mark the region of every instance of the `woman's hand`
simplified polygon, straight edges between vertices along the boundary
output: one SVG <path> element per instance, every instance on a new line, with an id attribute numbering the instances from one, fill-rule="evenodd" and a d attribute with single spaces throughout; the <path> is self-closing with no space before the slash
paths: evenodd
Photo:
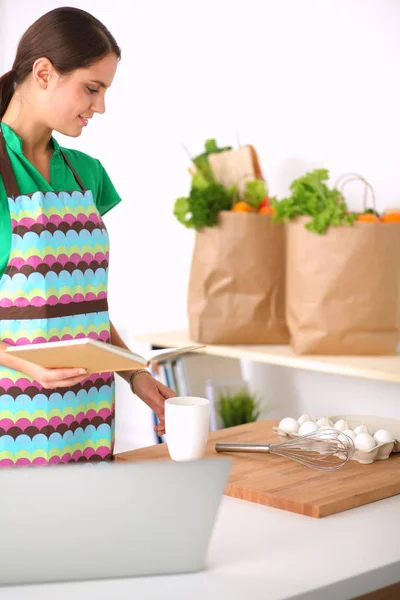
<path id="1" fill-rule="evenodd" d="M 163 435 L 165 432 L 165 426 L 164 405 L 166 399 L 177 396 L 175 392 L 151 376 L 151 373 L 141 373 L 136 375 L 132 383 L 132 391 L 155 412 L 160 422 L 154 429 L 159 436 Z"/>
<path id="2" fill-rule="evenodd" d="M 45 368 L 29 362 L 26 362 L 26 367 L 23 372 L 28 375 L 43 386 L 46 389 L 53 389 L 61 387 L 71 387 L 83 381 L 87 376 L 86 370 L 81 368 Z"/>
<path id="3" fill-rule="evenodd" d="M 11 355 L 5 352 L 7 346 L 4 342 L 0 341 L 0 365 L 20 372 L 31 377 L 45 388 L 50 389 L 61 387 L 69 387 L 77 384 L 84 380 L 87 376 L 86 370 L 81 368 L 45 368 L 37 365 L 29 361 L 24 360 Z"/>

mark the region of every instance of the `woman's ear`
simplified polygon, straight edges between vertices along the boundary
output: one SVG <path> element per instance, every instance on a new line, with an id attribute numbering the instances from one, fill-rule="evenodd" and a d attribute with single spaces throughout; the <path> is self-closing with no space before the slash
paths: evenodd
<path id="1" fill-rule="evenodd" d="M 46 90 L 49 84 L 50 80 L 51 74 L 55 72 L 54 68 L 50 60 L 45 57 L 41 57 L 34 62 L 32 69 L 32 75 L 34 83 L 42 90 Z"/>

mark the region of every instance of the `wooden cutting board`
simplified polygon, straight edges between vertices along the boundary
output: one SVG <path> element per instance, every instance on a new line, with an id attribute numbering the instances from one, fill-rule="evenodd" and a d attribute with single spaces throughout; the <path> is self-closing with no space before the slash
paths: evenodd
<path id="1" fill-rule="evenodd" d="M 290 460 L 275 455 L 261 454 L 227 453 L 234 458 L 225 494 L 237 498 L 317 518 L 323 517 L 389 497 L 400 493 L 400 454 L 392 454 L 388 460 L 377 461 L 369 465 L 362 465 L 355 461 L 350 461 L 338 471 L 330 472 L 321 472 L 298 464 Z M 207 457 L 221 457 L 215 450 L 215 441 L 224 441 L 264 443 L 278 443 L 282 441 L 272 430 L 279 422 L 266 420 L 210 433 L 206 453 Z M 165 459 L 170 460 L 166 444 L 153 446 L 122 453 L 116 456 L 116 460 L 135 461 Z"/>

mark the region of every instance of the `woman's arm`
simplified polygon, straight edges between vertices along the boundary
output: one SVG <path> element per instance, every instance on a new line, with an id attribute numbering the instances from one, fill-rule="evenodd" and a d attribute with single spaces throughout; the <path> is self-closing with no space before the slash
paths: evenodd
<path id="1" fill-rule="evenodd" d="M 11 355 L 6 352 L 7 344 L 0 340 L 0 365 L 9 369 L 15 370 L 31 377 L 42 385 L 45 389 L 53 389 L 59 387 L 70 387 L 79 383 L 86 378 L 86 369 L 77 368 L 48 369 Z"/>
<path id="2" fill-rule="evenodd" d="M 8 345 L 2 341 L 0 341 L 0 365 L 13 370 L 21 371 L 21 372 L 26 374 L 27 362 L 19 358 L 15 357 L 10 354 L 6 353 L 6 349 Z"/>
<path id="3" fill-rule="evenodd" d="M 111 343 L 116 346 L 129 350 L 130 350 L 123 340 L 114 326 L 112 322 L 110 322 Z M 119 375 L 129 383 L 131 377 L 135 370 L 130 370 L 128 371 L 118 371 L 117 374 Z"/>
<path id="4" fill-rule="evenodd" d="M 131 387 L 132 391 L 156 413 L 160 423 L 154 429 L 160 437 L 165 433 L 164 412 L 164 404 L 166 399 L 176 396 L 175 392 L 151 376 L 149 372 L 139 374 L 133 379 Z M 110 323 L 111 343 L 115 345 L 129 350 L 112 323 Z M 122 377 L 129 383 L 132 375 L 134 371 L 117 372 Z"/>

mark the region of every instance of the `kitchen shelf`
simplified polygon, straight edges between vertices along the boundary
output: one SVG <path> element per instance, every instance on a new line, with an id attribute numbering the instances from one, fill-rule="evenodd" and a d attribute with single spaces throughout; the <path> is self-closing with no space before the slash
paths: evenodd
<path id="1" fill-rule="evenodd" d="M 400 383 L 400 355 L 389 356 L 296 356 L 288 345 L 208 345 L 204 348 L 196 351 L 209 355 L 239 359 L 244 359 L 269 364 L 312 371 L 363 378 L 373 380 Z M 179 347 L 195 343 L 189 337 L 186 330 L 173 331 L 139 335 L 135 337 L 136 341 L 162 347 Z"/>

